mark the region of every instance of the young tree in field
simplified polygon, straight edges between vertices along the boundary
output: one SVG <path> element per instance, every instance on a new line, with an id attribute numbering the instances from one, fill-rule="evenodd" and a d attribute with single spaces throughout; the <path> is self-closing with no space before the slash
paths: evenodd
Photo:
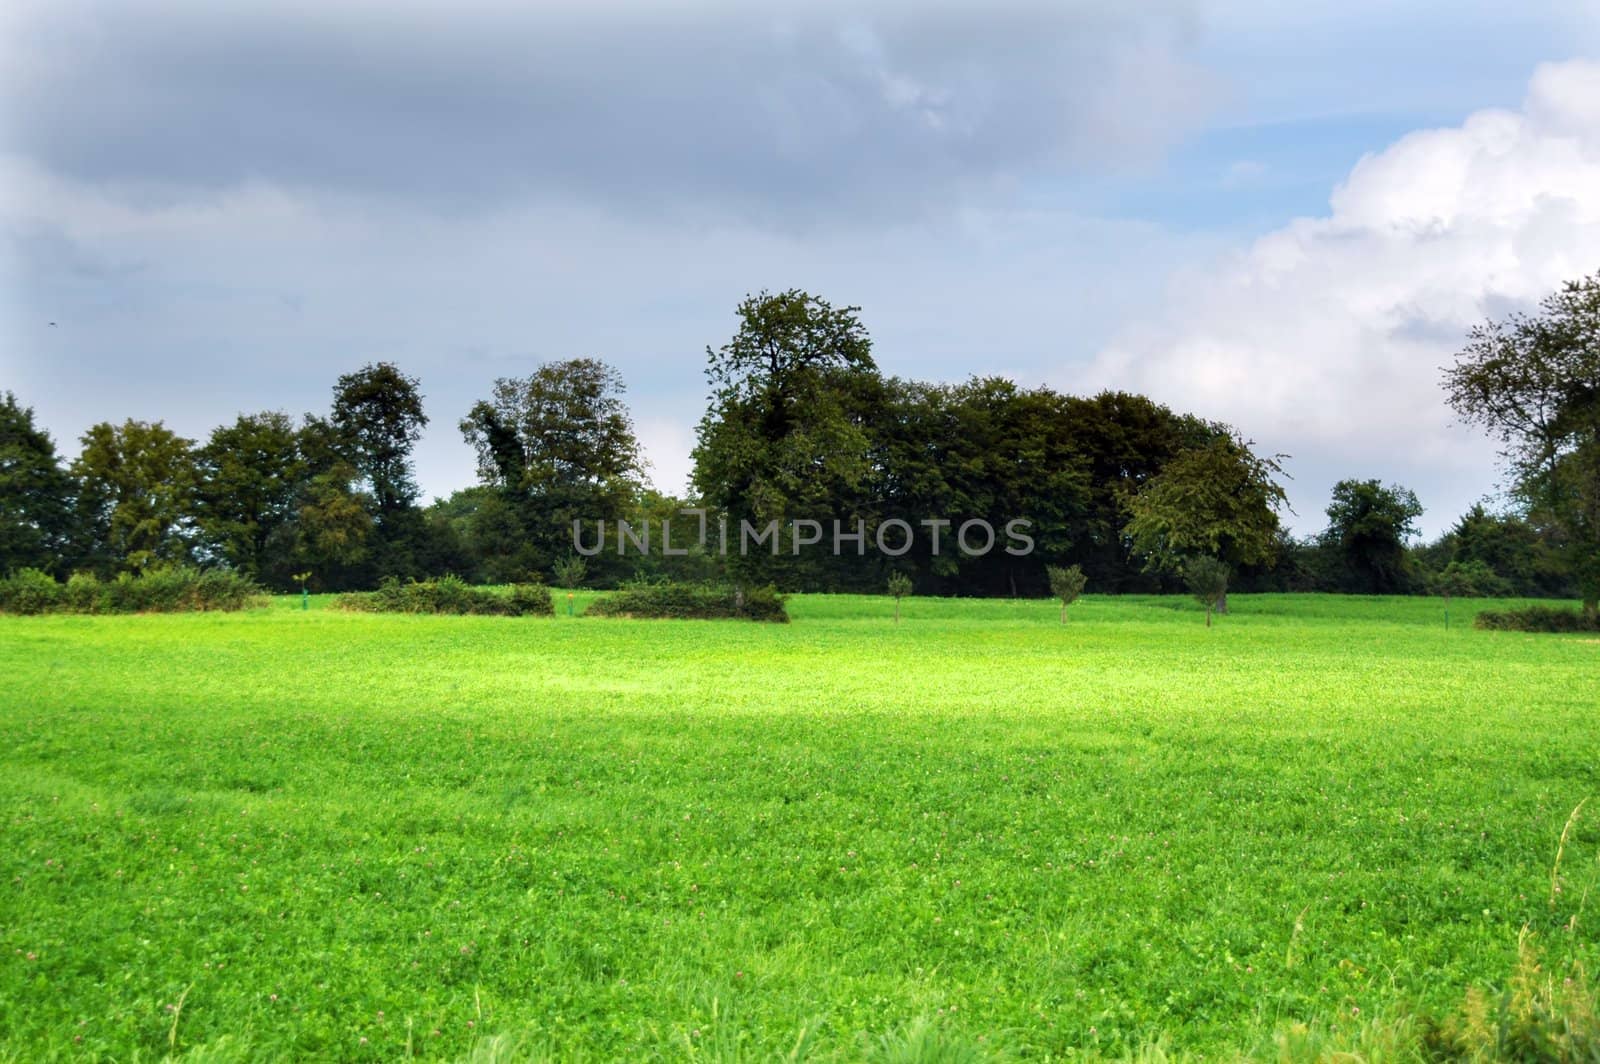
<path id="1" fill-rule="evenodd" d="M 540 572 L 572 552 L 573 521 L 583 521 L 592 539 L 595 521 L 614 525 L 629 512 L 643 476 L 643 464 L 629 413 L 621 398 L 625 386 L 618 371 L 600 360 L 583 358 L 547 363 L 526 378 L 496 380 L 491 399 L 477 402 L 460 424 L 461 433 L 477 452 L 480 479 L 498 492 L 507 506 L 486 508 L 501 524 L 509 517 L 520 523 L 520 534 L 505 546 L 520 553 L 525 543 L 531 569 Z M 616 565 L 610 551 L 598 556 L 595 563 Z"/>
<path id="2" fill-rule="evenodd" d="M 1453 561 L 1429 579 L 1429 590 L 1443 599 L 1445 628 L 1449 628 L 1449 615 L 1450 603 L 1453 597 L 1480 594 L 1479 582 L 1471 567 L 1460 562 Z M 1480 563 L 1470 563 L 1481 569 L 1484 574 L 1492 576 Z"/>
<path id="3" fill-rule="evenodd" d="M 378 362 L 340 377 L 335 387 L 331 424 L 347 444 L 355 468 L 368 487 L 376 506 L 378 522 L 414 505 L 419 493 L 411 467 L 411 452 L 428 420 L 423 410 L 419 381 L 402 373 L 390 362 Z"/>
<path id="4" fill-rule="evenodd" d="M 1341 559 L 1346 574 L 1347 590 L 1370 594 L 1397 594 L 1407 590 L 1406 541 L 1417 534 L 1416 520 L 1424 511 L 1413 492 L 1399 485 L 1383 486 L 1378 480 L 1344 480 L 1335 485 L 1327 512 L 1330 523 L 1322 538 L 1324 543 Z"/>
<path id="5" fill-rule="evenodd" d="M 288 415 L 278 412 L 239 416 L 233 424 L 214 429 L 205 445 L 195 452 L 197 479 L 195 502 L 198 527 L 208 549 L 219 555 L 232 567 L 254 579 L 262 580 L 273 538 L 296 517 L 296 502 L 307 478 L 307 465 L 300 455 L 298 430 Z"/>
<path id="6" fill-rule="evenodd" d="M 587 565 L 583 558 L 575 554 L 571 554 L 557 561 L 552 567 L 553 574 L 558 585 L 566 589 L 569 615 L 573 613 L 573 593 L 582 583 L 587 573 Z"/>
<path id="7" fill-rule="evenodd" d="M 1222 437 L 1174 457 L 1158 475 L 1147 482 L 1127 503 L 1132 516 L 1125 530 L 1149 568 L 1171 570 L 1181 567 L 1184 556 L 1199 554 L 1218 560 L 1227 567 L 1266 563 L 1274 557 L 1278 541 L 1278 508 L 1286 504 L 1286 495 L 1273 477 L 1283 473 L 1276 457 L 1259 457 L 1238 437 Z M 1215 604 L 1218 613 L 1227 611 L 1225 588 Z"/>
<path id="8" fill-rule="evenodd" d="M 913 584 L 910 578 L 901 572 L 894 572 L 889 578 L 887 584 L 888 593 L 893 597 L 895 604 L 894 620 L 897 625 L 900 620 L 900 604 L 902 598 L 912 593 Z"/>
<path id="9" fill-rule="evenodd" d="M 22 568 L 54 570 L 61 566 L 72 526 L 73 483 L 57 456 L 54 442 L 48 433 L 36 427 L 32 409 L 20 405 L 12 393 L 0 394 L 0 577 Z"/>
<path id="10" fill-rule="evenodd" d="M 80 486 L 78 501 L 86 541 L 84 556 L 103 575 L 121 568 L 140 570 L 158 561 L 180 561 L 188 558 L 187 530 L 192 519 L 195 476 L 191 440 L 177 436 L 162 424 L 128 420 L 118 427 L 105 422 L 92 426 L 82 437 L 83 449 L 71 468 Z"/>
<path id="11" fill-rule="evenodd" d="M 1080 566 L 1075 564 L 1069 567 L 1047 566 L 1047 573 L 1051 592 L 1061 603 L 1060 617 L 1062 625 L 1067 622 L 1067 608 L 1080 597 L 1086 584 L 1086 577 Z"/>
<path id="12" fill-rule="evenodd" d="M 1206 627 L 1211 627 L 1212 615 L 1225 600 L 1231 573 L 1230 567 L 1218 559 L 1207 556 L 1199 556 L 1189 560 L 1183 567 L 1183 574 L 1186 584 L 1194 598 L 1206 608 Z"/>
<path id="13" fill-rule="evenodd" d="M 1600 277 L 1600 273 L 1569 283 L 1543 301 L 1537 314 L 1515 314 L 1474 327 L 1444 381 L 1451 405 L 1467 422 L 1479 425 L 1498 438 L 1517 493 L 1534 523 L 1552 526 L 1561 532 L 1587 615 L 1600 613 Z"/>

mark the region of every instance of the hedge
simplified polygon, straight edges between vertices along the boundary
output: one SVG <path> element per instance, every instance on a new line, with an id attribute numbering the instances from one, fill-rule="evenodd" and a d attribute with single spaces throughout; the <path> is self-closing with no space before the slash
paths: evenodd
<path id="1" fill-rule="evenodd" d="M 664 619 L 741 619 L 765 622 L 788 623 L 784 598 L 770 585 L 747 590 L 741 599 L 733 588 L 702 584 L 668 583 L 631 583 L 592 602 L 584 613 L 595 616 Z"/>
<path id="2" fill-rule="evenodd" d="M 1600 618 L 1577 609 L 1535 606 L 1517 610 L 1479 612 L 1473 624 L 1478 629 L 1548 633 L 1600 633 Z"/>
<path id="3" fill-rule="evenodd" d="M 250 579 L 232 571 L 216 569 L 201 570 L 183 565 L 151 569 L 139 574 L 124 573 L 107 582 L 87 573 L 74 574 L 64 585 L 38 569 L 23 569 L 0 581 L 0 612 L 19 614 L 66 613 L 91 614 L 120 614 L 150 612 L 234 611 L 265 603 L 265 591 Z"/>
<path id="4" fill-rule="evenodd" d="M 347 611 L 425 614 L 528 616 L 552 616 L 554 612 L 550 589 L 540 584 L 516 584 L 506 593 L 472 586 L 458 577 L 448 576 L 435 580 L 402 582 L 392 577 L 384 579 L 376 591 L 340 594 L 334 606 Z"/>

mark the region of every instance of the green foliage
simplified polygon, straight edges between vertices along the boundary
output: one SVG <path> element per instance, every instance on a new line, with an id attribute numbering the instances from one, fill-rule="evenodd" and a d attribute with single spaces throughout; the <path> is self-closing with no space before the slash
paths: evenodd
<path id="1" fill-rule="evenodd" d="M 1453 560 L 1444 569 L 1428 578 L 1427 586 L 1430 593 L 1448 599 L 1455 597 L 1504 597 L 1513 593 L 1509 582 L 1500 576 L 1486 564 L 1480 561 L 1459 562 Z"/>
<path id="2" fill-rule="evenodd" d="M 1416 520 L 1424 512 L 1414 493 L 1398 484 L 1386 487 L 1376 480 L 1344 480 L 1335 485 L 1327 512 L 1330 524 L 1321 538 L 1340 559 L 1343 573 L 1340 590 L 1369 594 L 1390 594 L 1408 591 L 1407 540 L 1417 534 Z"/>
<path id="3" fill-rule="evenodd" d="M 195 498 L 196 519 L 202 538 L 229 566 L 255 579 L 261 579 L 271 563 L 270 546 L 296 516 L 295 503 L 308 474 L 308 464 L 300 453 L 299 435 L 292 420 L 280 411 L 238 416 L 233 424 L 214 429 L 205 445 L 195 452 L 197 483 Z"/>
<path id="4" fill-rule="evenodd" d="M 894 615 L 895 623 L 899 624 L 900 616 L 900 603 L 902 598 L 912 593 L 914 584 L 910 577 L 903 573 L 896 571 L 889 576 L 887 583 L 887 592 L 895 599 L 895 610 Z"/>
<path id="5" fill-rule="evenodd" d="M 237 611 L 262 603 L 262 588 L 241 574 L 219 569 L 200 570 L 184 565 L 157 566 L 136 573 L 124 572 L 105 582 L 89 573 L 76 573 L 63 586 L 41 570 L 23 570 L 0 582 L 0 612 L 22 614 L 59 613 L 129 613 L 207 611 Z"/>
<path id="6" fill-rule="evenodd" d="M 1190 558 L 1184 563 L 1182 572 L 1185 583 L 1192 596 L 1206 609 L 1206 625 L 1210 626 L 1213 613 L 1225 599 L 1232 569 L 1225 563 L 1218 559 L 1203 555 Z"/>
<path id="7" fill-rule="evenodd" d="M 557 585 L 567 589 L 575 589 L 581 586 L 588 572 L 588 567 L 583 558 L 575 554 L 556 560 L 552 568 Z"/>
<path id="8" fill-rule="evenodd" d="M 1587 611 L 1545 606 L 1531 606 L 1520 609 L 1499 611 L 1482 611 L 1475 617 L 1474 626 L 1481 629 L 1543 633 L 1585 633 L 1600 632 L 1600 620 Z"/>
<path id="9" fill-rule="evenodd" d="M 1600 611 L 1600 382 L 1600 273 L 1568 283 L 1541 302 L 1537 315 L 1515 314 L 1474 327 L 1444 380 L 1450 403 L 1463 418 L 1484 428 L 1499 439 L 1518 493 L 1535 524 L 1548 524 L 1559 531 L 1587 612 Z"/>
<path id="10" fill-rule="evenodd" d="M 420 381 L 399 371 L 391 362 L 377 362 L 340 377 L 335 385 L 331 423 L 339 438 L 341 447 L 372 494 L 380 518 L 412 506 L 418 493 L 411 467 L 411 450 L 429 421 L 423 409 Z"/>
<path id="11" fill-rule="evenodd" d="M 1069 567 L 1047 566 L 1047 575 L 1052 595 L 1059 600 L 1064 608 L 1069 606 L 1079 598 L 1086 585 L 1087 579 L 1080 566 L 1074 565 Z"/>
<path id="12" fill-rule="evenodd" d="M 92 426 L 82 437 L 82 450 L 71 469 L 79 484 L 79 516 L 85 540 L 79 550 L 89 565 L 103 576 L 124 568 L 138 570 L 160 563 L 185 561 L 189 552 L 187 533 L 193 510 L 195 474 L 191 441 L 172 433 L 162 424 L 128 420 L 118 427 L 105 422 Z"/>
<path id="13" fill-rule="evenodd" d="M 33 615 L 52 611 L 63 599 L 63 587 L 48 573 L 34 568 L 23 568 L 0 581 L 0 611 L 22 615 Z"/>
<path id="14" fill-rule="evenodd" d="M 1279 526 L 1276 510 L 1287 503 L 1283 489 L 1273 478 L 1283 472 L 1275 458 L 1256 456 L 1242 439 L 1224 436 L 1175 457 L 1127 501 L 1130 518 L 1125 532 L 1152 569 L 1181 568 L 1183 557 L 1197 553 L 1221 560 L 1231 566 L 1261 564 L 1271 560 L 1276 549 Z"/>
<path id="15" fill-rule="evenodd" d="M 1047 566 L 1047 575 L 1052 595 L 1061 602 L 1060 617 L 1063 624 L 1067 622 L 1067 609 L 1083 592 L 1087 579 L 1080 566 L 1074 565 L 1069 567 Z"/>
<path id="16" fill-rule="evenodd" d="M 375 591 L 343 593 L 335 601 L 336 608 L 350 612 L 519 616 L 553 616 L 554 610 L 549 588 L 538 584 L 515 584 L 505 591 L 475 587 L 457 577 L 448 575 L 437 579 L 421 581 L 402 581 L 394 577 L 386 577 Z"/>
<path id="17" fill-rule="evenodd" d="M 589 605 L 585 613 L 592 616 L 673 619 L 742 619 L 756 621 L 787 623 L 789 618 L 785 608 L 785 599 L 771 586 L 750 588 L 743 591 L 728 587 L 700 584 L 634 582 L 598 598 Z"/>
<path id="18" fill-rule="evenodd" d="M 546 363 L 526 378 L 501 378 L 494 383 L 491 400 L 477 402 L 459 425 L 465 439 L 477 451 L 480 480 L 498 499 L 481 501 L 473 522 L 480 525 L 473 534 L 489 573 L 545 571 L 573 551 L 573 522 L 612 522 L 627 515 L 639 492 L 643 466 L 631 419 L 622 398 L 624 383 L 618 371 L 600 360 L 584 358 Z M 601 554 L 593 563 L 601 579 L 613 578 L 620 564 L 613 554 Z"/>
<path id="19" fill-rule="evenodd" d="M 25 567 L 55 570 L 68 550 L 72 523 L 73 482 L 60 463 L 51 435 L 35 426 L 33 409 L 21 406 L 12 392 L 0 394 L 0 576 Z"/>

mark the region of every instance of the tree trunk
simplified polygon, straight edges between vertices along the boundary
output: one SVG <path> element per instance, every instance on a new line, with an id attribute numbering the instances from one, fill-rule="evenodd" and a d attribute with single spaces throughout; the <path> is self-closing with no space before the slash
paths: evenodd
<path id="1" fill-rule="evenodd" d="M 1206 614 L 1206 627 L 1209 629 L 1212 625 L 1212 616 L 1213 610 L 1208 607 Z"/>
<path id="2" fill-rule="evenodd" d="M 1060 615 L 1061 623 L 1066 625 L 1067 619 L 1067 606 L 1063 603 L 1061 607 Z"/>
<path id="3" fill-rule="evenodd" d="M 1215 611 L 1219 614 L 1225 615 L 1228 613 L 1227 592 L 1224 590 L 1218 600 Z"/>

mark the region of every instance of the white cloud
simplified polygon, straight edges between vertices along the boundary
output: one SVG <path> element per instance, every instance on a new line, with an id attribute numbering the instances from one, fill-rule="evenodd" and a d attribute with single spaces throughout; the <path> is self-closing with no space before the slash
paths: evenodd
<path id="1" fill-rule="evenodd" d="M 1492 485 L 1489 442 L 1454 423 L 1440 389 L 1440 374 L 1474 322 L 1532 304 L 1561 282 L 1600 269 L 1600 63 L 1576 61 L 1539 67 L 1520 111 L 1490 110 L 1473 114 L 1457 127 L 1416 132 L 1359 162 L 1332 195 L 1330 215 L 1295 220 L 1228 258 L 1177 274 L 1158 314 L 1126 329 L 1097 356 L 1092 376 L 1105 385 L 1142 391 L 1186 409 L 1226 419 L 1270 449 L 1318 457 L 1290 465 L 1298 480 L 1291 491 L 1301 528 L 1315 528 L 1331 481 L 1351 475 L 1432 484 L 1428 529 L 1435 532 Z"/>

